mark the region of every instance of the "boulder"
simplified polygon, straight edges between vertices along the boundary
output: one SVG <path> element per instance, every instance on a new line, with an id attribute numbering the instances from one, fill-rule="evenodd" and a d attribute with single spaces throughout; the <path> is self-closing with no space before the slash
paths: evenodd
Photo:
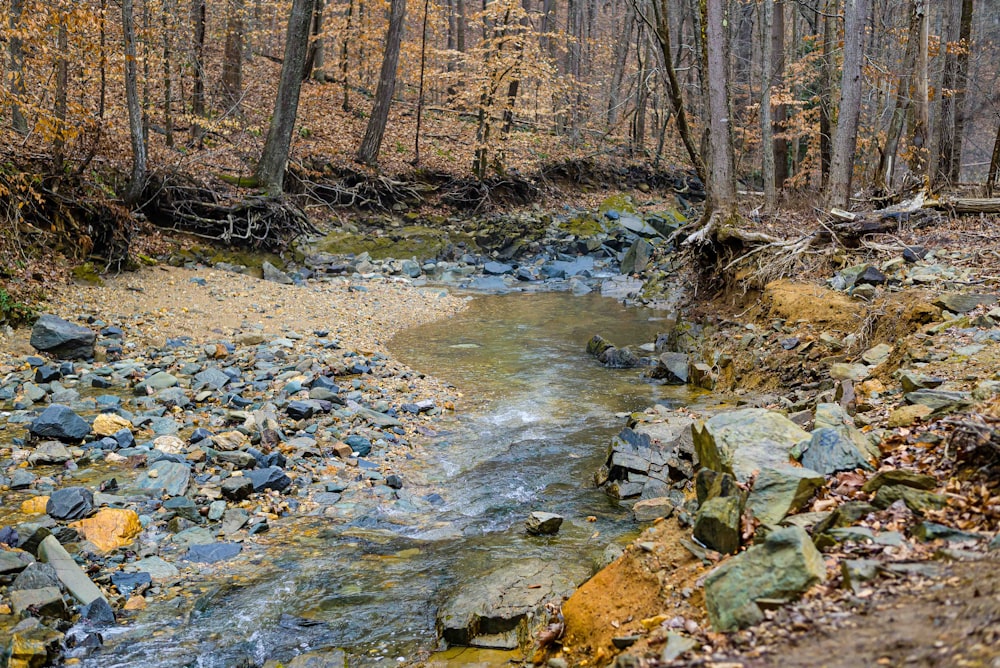
<path id="1" fill-rule="evenodd" d="M 77 530 L 89 541 L 103 551 L 110 551 L 131 544 L 142 531 L 142 527 L 138 515 L 131 509 L 103 508 L 92 517 L 75 522 L 69 525 Z"/>
<path id="2" fill-rule="evenodd" d="M 922 513 L 932 510 L 939 510 L 947 506 L 947 497 L 911 487 L 904 484 L 887 484 L 880 487 L 871 502 L 876 508 L 883 509 L 888 508 L 894 502 L 901 499 L 909 509 L 917 513 Z"/>
<path id="3" fill-rule="evenodd" d="M 661 518 L 665 518 L 669 517 L 673 514 L 675 507 L 673 501 L 668 497 L 653 497 L 655 498 L 643 499 L 635 503 L 632 509 L 634 517 L 637 522 L 651 522 Z"/>
<path id="4" fill-rule="evenodd" d="M 938 487 L 938 480 L 933 476 L 903 469 L 887 469 L 879 472 L 862 485 L 862 491 L 870 493 L 876 492 L 885 485 L 903 485 L 921 490 L 930 490 Z"/>
<path id="5" fill-rule="evenodd" d="M 238 502 L 247 498 L 254 492 L 254 484 L 252 480 L 245 476 L 234 476 L 228 478 L 222 483 L 221 490 L 222 496 L 227 499 Z"/>
<path id="6" fill-rule="evenodd" d="M 342 649 L 328 648 L 323 650 L 299 654 L 287 661 L 269 660 L 264 664 L 264 668 L 346 668 L 348 664 L 346 653 Z"/>
<path id="7" fill-rule="evenodd" d="M 587 348 L 587 352 L 595 357 L 603 365 L 610 368 L 630 368 L 638 366 L 640 362 L 639 358 L 634 352 L 627 348 L 619 348 L 599 335 L 595 335 L 588 343 Z"/>
<path id="8" fill-rule="evenodd" d="M 61 441 L 47 441 L 39 444 L 35 449 L 28 457 L 28 462 L 33 465 L 41 465 L 62 464 L 73 459 L 73 457 L 68 448 Z"/>
<path id="9" fill-rule="evenodd" d="M 945 382 L 944 378 L 939 377 L 912 370 L 901 370 L 899 374 L 899 379 L 903 389 L 907 393 L 922 389 L 933 389 L 938 387 Z"/>
<path id="10" fill-rule="evenodd" d="M 26 626 L 18 625 L 10 636 L 9 643 L 6 648 L 7 664 L 8 668 L 39 668 L 60 664 L 62 644 L 64 634 L 39 623 L 35 623 Z"/>
<path id="11" fill-rule="evenodd" d="M 664 380 L 666 384 L 677 385 L 683 385 L 687 383 L 689 379 L 690 361 L 688 355 L 684 353 L 671 352 L 667 352 L 660 355 L 655 366 L 646 374 L 651 378 L 659 380 Z"/>
<path id="12" fill-rule="evenodd" d="M 59 404 L 52 404 L 45 409 L 36 419 L 31 422 L 28 428 L 30 433 L 37 438 L 54 439 L 65 442 L 78 442 L 88 435 L 91 431 L 90 425 L 70 408 Z"/>
<path id="13" fill-rule="evenodd" d="M 624 275 L 644 272 L 649 266 L 651 261 L 654 248 L 647 240 L 639 238 L 635 241 L 625 254 L 622 259 L 620 267 L 620 273 Z"/>
<path id="14" fill-rule="evenodd" d="M 487 574 L 460 587 L 438 610 L 435 620 L 439 634 L 448 644 L 501 649 L 516 649 L 522 641 L 527 640 L 532 620 L 541 618 L 545 603 L 570 595 L 578 583 L 566 574 L 564 567 L 547 560 L 525 559 Z M 581 572 L 579 581 L 587 576 Z"/>
<path id="15" fill-rule="evenodd" d="M 693 427 L 694 447 L 700 463 L 704 467 L 734 475 L 741 482 L 746 482 L 754 472 L 764 468 L 788 463 L 792 449 L 799 443 L 809 438 L 809 434 L 783 415 L 760 408 L 749 408 L 719 414 Z"/>
<path id="16" fill-rule="evenodd" d="M 824 476 L 810 469 L 784 465 L 761 469 L 748 496 L 747 503 L 753 514 L 762 524 L 778 524 L 787 516 L 802 507 L 825 482 Z"/>
<path id="17" fill-rule="evenodd" d="M 612 439 L 606 463 L 597 477 L 598 484 L 610 483 L 606 491 L 612 495 L 612 488 L 622 491 L 622 485 L 632 485 L 625 496 L 636 496 L 645 494 L 647 490 L 655 496 L 662 496 L 663 488 L 672 483 L 685 480 L 692 476 L 694 465 L 693 445 L 690 435 L 691 418 L 679 414 L 669 416 L 663 421 L 636 425 L 634 429 L 626 428 Z"/>
<path id="18" fill-rule="evenodd" d="M 825 579 L 826 570 L 823 558 L 804 529 L 794 526 L 771 532 L 762 544 L 754 546 L 726 561 L 707 575 L 705 581 L 705 603 L 711 625 L 718 631 L 728 631 L 752 625 L 762 620 L 764 616 L 758 601 L 790 600 L 799 596 L 811 587 Z"/>
<path id="19" fill-rule="evenodd" d="M 867 456 L 858 449 L 855 444 L 837 430 L 830 428 L 820 428 L 813 431 L 808 443 L 805 447 L 801 459 L 802 466 L 828 476 L 841 471 L 850 471 L 860 468 L 870 470 L 874 468 L 868 460 Z"/>
<path id="20" fill-rule="evenodd" d="M 933 303 L 934 305 L 956 314 L 963 314 L 973 310 L 982 304 L 991 305 L 997 302 L 996 296 L 988 294 L 962 293 L 942 293 Z"/>
<path id="21" fill-rule="evenodd" d="M 89 359 L 93 357 L 96 334 L 89 328 L 77 325 L 50 314 L 43 314 L 33 326 L 29 343 L 37 350 L 49 353 L 61 359 Z"/>
<path id="22" fill-rule="evenodd" d="M 282 284 L 289 285 L 295 283 L 290 276 L 276 267 L 271 263 L 265 260 L 262 264 L 262 279 Z"/>
<path id="23" fill-rule="evenodd" d="M 972 397 L 969 392 L 959 391 L 950 391 L 935 389 L 920 389 L 904 394 L 905 400 L 910 404 L 926 406 L 932 410 L 931 415 L 938 416 L 968 407 L 972 402 Z"/>
<path id="24" fill-rule="evenodd" d="M 165 494 L 169 496 L 181 496 L 186 492 L 191 476 L 190 468 L 186 464 L 175 462 L 166 459 L 162 459 L 153 463 L 145 474 L 138 479 L 136 486 L 140 489 L 159 494 Z"/>
<path id="25" fill-rule="evenodd" d="M 546 512 L 536 511 L 531 513 L 525 523 L 526 529 L 529 534 L 536 535 L 553 535 L 557 533 L 562 524 L 565 519 L 560 515 Z"/>
<path id="26" fill-rule="evenodd" d="M 693 530 L 694 537 L 704 546 L 725 554 L 735 554 L 740 546 L 741 525 L 740 521 L 743 508 L 742 499 L 738 496 L 708 498 L 700 507 L 695 518 Z"/>
<path id="27" fill-rule="evenodd" d="M 93 493 L 83 487 L 69 487 L 54 491 L 50 496 L 46 504 L 46 513 L 57 520 L 76 520 L 81 519 L 91 514 L 94 509 Z"/>

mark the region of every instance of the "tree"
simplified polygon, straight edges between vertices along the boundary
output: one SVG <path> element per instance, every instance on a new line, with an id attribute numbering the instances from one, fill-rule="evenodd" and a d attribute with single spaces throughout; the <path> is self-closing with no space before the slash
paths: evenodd
<path id="1" fill-rule="evenodd" d="M 828 184 L 827 201 L 830 207 L 846 208 L 849 201 L 856 149 L 862 87 L 862 65 L 865 41 L 865 32 L 869 8 L 869 0 L 846 0 L 844 10 L 844 45 L 843 62 L 837 121 L 832 150 L 830 175 Z"/>
<path id="2" fill-rule="evenodd" d="M 314 0 L 293 0 L 287 27 L 285 47 L 278 89 L 264 149 L 254 175 L 254 182 L 272 195 L 280 195 L 283 191 L 283 182 L 289 156 L 292 136 L 296 119 L 302 83 L 302 74 L 305 62 Z"/>
<path id="3" fill-rule="evenodd" d="M 376 164 L 388 118 L 396 81 L 398 63 L 406 9 L 406 0 L 391 0 L 389 25 L 386 37 L 385 49 L 372 111 L 365 133 L 356 156 L 358 162 L 372 166 Z"/>
<path id="4" fill-rule="evenodd" d="M 194 79 L 192 88 L 191 109 L 193 115 L 197 118 L 204 117 L 206 110 L 204 82 L 204 66 L 206 26 L 207 15 L 206 0 L 192 0 L 191 11 L 191 18 L 193 26 L 192 67 Z M 191 127 L 191 140 L 200 143 L 205 129 L 197 122 L 192 122 Z"/>
<path id="5" fill-rule="evenodd" d="M 13 102 L 11 109 L 11 119 L 14 130 L 21 134 L 28 134 L 28 124 L 19 102 L 26 92 L 25 81 L 25 58 L 23 40 L 20 33 L 24 9 L 24 0 L 11 0 L 9 11 L 9 27 L 11 35 L 8 41 L 8 55 L 10 63 L 9 80 L 9 89 Z"/>
<path id="6" fill-rule="evenodd" d="M 729 72 L 724 10 L 724 0 L 703 0 L 703 24 L 705 33 L 706 71 L 708 85 L 709 157 L 707 189 L 706 216 L 728 218 L 735 212 L 736 200 L 734 172 L 734 159 L 729 110 Z"/>
<path id="7" fill-rule="evenodd" d="M 222 94 L 224 103 L 229 110 L 238 114 L 243 93 L 243 71 L 242 67 L 244 46 L 244 33 L 243 16 L 245 0 L 227 0 L 227 17 L 222 75 Z"/>
<path id="8" fill-rule="evenodd" d="M 133 163 L 131 178 L 124 197 L 125 204 L 132 205 L 137 203 L 141 196 L 145 186 L 147 163 L 147 155 L 142 116 L 139 99 L 137 79 L 137 59 L 133 4 L 133 0 L 122 0 L 122 23 L 125 57 L 125 82 Z"/>
<path id="9" fill-rule="evenodd" d="M 771 89 L 773 81 L 773 43 L 771 37 L 774 19 L 774 0 L 762 0 L 760 25 L 762 49 L 762 92 L 760 106 L 760 113 L 762 164 L 762 173 L 765 198 L 765 209 L 770 212 L 775 208 L 777 198 L 772 110 L 771 105 Z"/>

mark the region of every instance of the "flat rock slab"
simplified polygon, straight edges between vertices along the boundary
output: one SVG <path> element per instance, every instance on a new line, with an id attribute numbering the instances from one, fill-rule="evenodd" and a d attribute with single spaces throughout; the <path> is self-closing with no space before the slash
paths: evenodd
<path id="1" fill-rule="evenodd" d="M 140 489 L 158 493 L 164 493 L 170 496 L 179 496 L 184 494 L 187 489 L 190 479 L 190 468 L 185 464 L 164 460 L 159 460 L 151 465 L 146 473 L 138 479 L 137 486 Z"/>
<path id="2" fill-rule="evenodd" d="M 463 586 L 437 612 L 437 627 L 440 635 L 448 644 L 503 649 L 516 649 L 521 641 L 527 639 L 531 618 L 538 618 L 545 603 L 571 594 L 586 575 L 581 572 L 574 577 L 562 571 L 556 563 L 539 560 L 526 560 L 488 574 Z"/>
<path id="3" fill-rule="evenodd" d="M 242 550 L 242 545 L 238 543 L 212 543 L 208 544 L 192 545 L 189 549 L 184 558 L 189 561 L 201 563 L 214 563 L 231 559 L 238 555 Z"/>
<path id="4" fill-rule="evenodd" d="M 789 463 L 791 450 L 798 444 L 809 439 L 810 435 L 786 417 L 778 413 L 759 408 L 749 408 L 719 414 L 693 428 L 694 446 L 701 465 L 712 470 L 732 474 L 741 482 L 746 482 L 754 472 L 766 467 L 772 467 Z"/>
<path id="5" fill-rule="evenodd" d="M 86 605 L 97 599 L 104 597 L 100 590 L 90 579 L 54 536 L 49 535 L 39 545 L 38 554 L 41 561 L 50 564 L 65 587 L 81 604 Z"/>

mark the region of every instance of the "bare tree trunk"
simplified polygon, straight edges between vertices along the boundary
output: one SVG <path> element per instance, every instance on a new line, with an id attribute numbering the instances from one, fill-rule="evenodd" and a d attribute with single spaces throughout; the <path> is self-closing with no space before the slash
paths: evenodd
<path id="1" fill-rule="evenodd" d="M 174 147 L 173 126 L 173 110 L 172 49 L 173 32 L 170 20 L 174 7 L 173 0 L 169 0 L 161 5 L 161 26 L 163 33 L 163 110 L 165 142 L 168 147 Z"/>
<path id="2" fill-rule="evenodd" d="M 724 0 L 702 0 L 704 12 L 703 23 L 705 28 L 706 76 L 708 83 L 708 102 L 710 137 L 709 141 L 710 153 L 709 178 L 707 184 L 706 216 L 720 215 L 726 218 L 735 212 L 736 202 L 733 149 L 729 111 L 728 53 L 726 40 Z"/>
<path id="3" fill-rule="evenodd" d="M 986 185 L 986 198 L 993 198 L 994 187 L 997 183 L 998 172 L 1000 174 L 1000 114 L 997 115 L 998 124 L 996 136 L 991 158 Z"/>
<path id="4" fill-rule="evenodd" d="M 951 172 L 951 164 L 955 143 L 954 132 L 955 108 L 954 101 L 957 70 L 957 54 L 955 50 L 958 40 L 958 24 L 956 13 L 956 0 L 944 0 L 945 10 L 944 24 L 942 30 L 942 38 L 941 52 L 944 62 L 939 93 L 940 102 L 937 120 L 937 160 L 934 171 L 935 189 L 949 183 Z"/>
<path id="5" fill-rule="evenodd" d="M 928 174 L 929 138 L 929 94 L 928 71 L 928 21 L 927 0 L 914 0 L 913 9 L 914 20 L 916 24 L 916 33 L 912 36 L 917 40 L 911 127 L 911 156 L 910 166 L 912 173 L 926 183 Z"/>
<path id="6" fill-rule="evenodd" d="M 65 138 L 67 131 L 68 89 L 68 19 L 66 7 L 59 3 L 56 10 L 58 18 L 57 47 L 58 56 L 56 62 L 56 85 L 54 105 L 54 116 L 57 122 L 57 130 L 54 145 L 54 168 L 57 174 L 63 171 L 65 155 Z"/>
<path id="7" fill-rule="evenodd" d="M 24 64 L 25 58 L 23 41 L 20 34 L 24 8 L 24 0 L 11 0 L 10 4 L 8 25 L 11 32 L 8 44 L 9 70 L 9 89 L 13 102 L 11 106 L 11 114 L 12 126 L 15 131 L 23 135 L 28 134 L 28 124 L 18 100 L 22 99 L 26 92 Z"/>
<path id="8" fill-rule="evenodd" d="M 765 196 L 765 210 L 769 212 L 775 209 L 777 197 L 775 178 L 775 163 L 771 100 L 771 87 L 773 80 L 772 42 L 771 35 L 773 30 L 774 0 L 761 0 L 761 23 L 760 27 L 762 48 L 762 91 L 760 109 L 762 168 L 763 185 Z"/>
<path id="9" fill-rule="evenodd" d="M 639 36 L 644 38 L 637 41 L 636 52 L 639 67 L 637 84 L 636 103 L 632 121 L 632 139 L 630 147 L 630 155 L 644 156 L 645 135 L 648 97 L 648 90 L 647 79 L 649 75 L 649 63 L 650 55 L 649 40 L 645 38 L 642 30 Z"/>
<path id="10" fill-rule="evenodd" d="M 628 4 L 624 14 L 618 34 L 622 36 L 614 42 L 612 51 L 613 69 L 609 87 L 607 117 L 607 123 L 609 130 L 617 124 L 619 115 L 619 107 L 621 103 L 621 89 L 628 60 L 629 45 L 631 44 L 635 20 L 632 5 Z"/>
<path id="11" fill-rule="evenodd" d="M 133 157 L 133 164 L 130 182 L 124 196 L 125 203 L 130 206 L 138 203 L 145 186 L 147 165 L 146 144 L 143 129 L 142 112 L 140 106 L 137 77 L 137 59 L 133 4 L 133 0 L 122 0 L 122 22 L 125 57 L 125 75 L 126 99 L 128 109 L 130 133 Z"/>
<path id="12" fill-rule="evenodd" d="M 243 92 L 243 77 L 242 68 L 244 31 L 243 16 L 245 0 L 227 0 L 227 18 L 222 75 L 222 95 L 226 107 L 236 113 L 240 113 L 240 105 Z"/>
<path id="13" fill-rule="evenodd" d="M 265 189 L 272 195 L 280 195 L 283 191 L 283 182 L 289 156 L 302 82 L 302 74 L 307 50 L 312 16 L 313 0 L 293 0 L 287 28 L 285 47 L 279 84 L 266 142 L 254 175 L 257 185 Z"/>
<path id="14" fill-rule="evenodd" d="M 846 0 L 844 12 L 845 19 L 844 48 L 842 79 L 838 110 L 838 120 L 834 139 L 827 199 L 830 207 L 846 208 L 849 201 L 856 148 L 862 89 L 862 65 L 864 50 L 864 39 L 870 0 Z"/>
<path id="15" fill-rule="evenodd" d="M 890 125 L 880 159 L 878 169 L 879 186 L 886 192 L 890 192 L 897 163 L 898 146 L 907 114 L 913 101 L 911 94 L 911 87 L 916 75 L 919 45 L 919 18 L 916 11 L 919 0 L 912 0 L 907 43 L 897 82 L 896 98 Z"/>
<path id="16" fill-rule="evenodd" d="M 192 115 L 197 118 L 205 117 L 206 108 L 204 82 L 204 57 L 206 26 L 206 0 L 192 0 L 191 17 L 194 31 L 192 55 L 193 87 L 191 104 L 192 108 Z M 191 126 L 191 137 L 193 141 L 200 143 L 204 130 L 200 123 L 194 122 Z"/>
<path id="17" fill-rule="evenodd" d="M 384 134 L 395 86 L 398 62 L 406 9 L 406 0 L 391 0 L 389 28 L 387 32 L 385 50 L 372 112 L 363 138 L 356 157 L 358 162 L 368 165 L 375 165 Z"/>
<path id="18" fill-rule="evenodd" d="M 315 0 L 315 5 L 313 11 L 311 34 L 303 75 L 304 79 L 310 78 L 321 83 L 325 81 L 325 75 L 322 70 L 324 58 L 324 46 L 322 34 L 324 17 L 323 13 L 325 0 Z"/>
<path id="19" fill-rule="evenodd" d="M 415 136 L 414 141 L 415 154 L 413 163 L 416 167 L 420 162 L 420 139 L 423 107 L 424 105 L 424 85 L 426 62 L 426 49 L 429 0 L 424 0 L 421 34 L 420 64 Z"/>
<path id="20" fill-rule="evenodd" d="M 788 177 L 788 141 L 783 137 L 773 136 L 784 133 L 787 117 L 786 104 L 779 103 L 772 105 L 772 122 L 773 150 L 775 167 L 774 180 L 776 190 L 780 192 L 784 189 L 784 184 Z M 772 27 L 770 35 L 764 38 L 770 40 L 771 44 L 772 63 L 771 67 L 773 84 L 781 86 L 784 82 L 785 46 L 784 40 L 785 26 L 784 14 L 787 3 L 782 0 L 776 0 L 772 20 Z"/>
<path id="21" fill-rule="evenodd" d="M 821 183 L 824 188 L 828 187 L 832 155 L 833 135 L 833 121 L 832 92 L 834 76 L 834 53 L 836 34 L 836 17 L 839 4 L 839 0 L 826 0 L 824 7 L 822 48 L 823 72 L 820 78 L 820 145 L 821 167 Z"/>
<path id="22" fill-rule="evenodd" d="M 346 20 L 346 24 L 342 40 L 340 65 L 343 90 L 343 95 L 342 108 L 345 112 L 350 110 L 349 89 L 349 46 L 353 27 L 352 23 L 354 16 L 355 0 L 349 0 Z"/>
<path id="23" fill-rule="evenodd" d="M 950 167 L 950 181 L 956 184 L 960 182 L 962 149 L 966 111 L 965 106 L 968 83 L 968 76 L 972 42 L 973 0 L 962 0 L 962 6 L 960 22 L 960 46 L 957 61 L 956 90 L 954 100 L 955 108 L 954 133 L 954 147 Z"/>

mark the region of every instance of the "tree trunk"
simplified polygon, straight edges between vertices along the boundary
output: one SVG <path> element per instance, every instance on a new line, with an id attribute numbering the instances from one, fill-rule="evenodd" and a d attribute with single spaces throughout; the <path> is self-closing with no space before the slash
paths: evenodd
<path id="1" fill-rule="evenodd" d="M 962 0 L 962 6 L 960 22 L 960 45 L 957 60 L 954 125 L 954 146 L 950 164 L 950 181 L 955 184 L 960 183 L 962 147 L 964 136 L 965 114 L 965 105 L 968 83 L 968 77 L 972 40 L 973 0 Z"/>
<path id="2" fill-rule="evenodd" d="M 677 75 L 671 51 L 669 0 L 653 0 L 656 36 L 661 49 L 668 86 L 668 92 L 679 133 L 686 151 L 697 174 L 703 183 L 707 183 L 708 176 L 704 161 L 696 145 L 692 130 L 689 124 L 682 90 Z"/>
<path id="3" fill-rule="evenodd" d="M 994 188 L 997 183 L 998 172 L 1000 174 L 1000 114 L 998 114 L 998 124 L 997 131 L 992 153 L 987 180 L 986 185 L 986 197 L 989 198 L 993 197 Z"/>
<path id="4" fill-rule="evenodd" d="M 346 112 L 350 110 L 349 87 L 349 46 L 353 28 L 352 23 L 354 16 L 355 0 L 349 0 L 347 12 L 346 24 L 342 40 L 340 70 L 341 68 L 341 81 L 343 88 L 342 110 Z"/>
<path id="5" fill-rule="evenodd" d="M 942 30 L 942 38 L 941 51 L 944 62 L 939 93 L 940 102 L 937 120 L 937 160 L 934 171 L 934 184 L 936 189 L 950 183 L 951 163 L 954 152 L 955 140 L 953 133 L 954 129 L 955 111 L 954 99 L 957 71 L 958 24 L 955 9 L 955 0 L 944 0 L 945 8 L 944 24 Z"/>
<path id="6" fill-rule="evenodd" d="M 836 34 L 836 18 L 840 0 L 826 0 L 824 7 L 822 51 L 823 70 L 820 80 L 819 88 L 820 108 L 820 138 L 821 183 L 824 188 L 828 188 L 832 155 L 833 135 L 833 119 L 832 94 L 834 75 L 834 53 Z M 793 156 L 797 157 L 797 153 L 793 151 Z"/>
<path id="7" fill-rule="evenodd" d="M 912 0 L 907 43 L 897 82 L 897 89 L 893 113 L 878 167 L 879 186 L 887 193 L 892 190 L 892 182 L 896 168 L 898 147 L 906 117 L 913 102 L 911 87 L 916 78 L 919 44 L 920 21 L 917 10 L 920 0 Z"/>
<path id="8" fill-rule="evenodd" d="M 861 102 L 862 84 L 862 65 L 864 50 L 864 39 L 870 0 L 846 0 L 844 12 L 845 19 L 844 48 L 842 78 L 838 109 L 838 119 L 834 138 L 827 198 L 829 208 L 847 208 L 850 196 Z"/>
<path id="9" fill-rule="evenodd" d="M 54 104 L 54 116 L 56 120 L 56 135 L 54 145 L 54 168 L 57 173 L 63 172 L 65 153 L 65 139 L 67 132 L 68 89 L 68 42 L 67 9 L 60 4 L 56 7 L 58 25 L 57 32 L 57 50 L 58 56 L 56 62 L 56 86 Z"/>
<path id="10" fill-rule="evenodd" d="M 424 0 L 422 25 L 421 30 L 420 64 L 417 107 L 416 118 L 416 127 L 414 141 L 414 147 L 415 153 L 413 163 L 417 167 L 420 162 L 420 139 L 422 119 L 422 115 L 424 103 L 424 88 L 426 61 L 426 47 L 428 20 L 429 0 Z"/>
<path id="11" fill-rule="evenodd" d="M 26 94 L 26 87 L 24 79 L 24 62 L 25 58 L 23 41 L 19 34 L 23 17 L 24 5 L 24 0 L 11 0 L 9 11 L 9 19 L 8 24 L 11 34 L 8 44 L 9 70 L 9 89 L 13 102 L 11 106 L 11 120 L 13 129 L 20 134 L 24 135 L 28 134 L 28 124 L 18 100 Z"/>
<path id="12" fill-rule="evenodd" d="M 632 41 L 632 35 L 634 28 L 635 18 L 631 4 L 629 4 L 620 25 L 620 31 L 621 39 L 615 40 L 612 50 L 612 56 L 613 68 L 609 87 L 607 117 L 607 124 L 609 131 L 617 124 L 619 116 L 619 107 L 621 103 L 621 90 L 628 59 L 629 47 Z"/>
<path id="13" fill-rule="evenodd" d="M 125 203 L 130 206 L 135 205 L 141 197 L 145 185 L 147 165 L 146 146 L 143 130 L 143 123 L 139 97 L 137 77 L 137 59 L 133 4 L 133 0 L 122 0 L 122 23 L 125 57 L 124 67 L 125 71 L 125 84 L 133 158 L 133 164 L 130 182 L 124 196 Z"/>
<path id="14" fill-rule="evenodd" d="M 192 68 L 194 77 L 191 103 L 192 115 L 196 118 L 204 118 L 206 109 L 204 82 L 204 59 L 206 24 L 206 0 L 192 0 L 191 17 L 193 24 Z M 191 125 L 191 139 L 200 143 L 204 130 L 200 124 L 194 121 Z"/>
<path id="15" fill-rule="evenodd" d="M 389 28 L 387 32 L 385 50 L 372 112 L 363 138 L 356 156 L 358 162 L 372 166 L 376 164 L 387 121 L 395 86 L 398 62 L 406 9 L 406 0 L 391 0 Z"/>
<path id="16" fill-rule="evenodd" d="M 914 19 L 916 23 L 916 33 L 912 36 L 917 39 L 911 129 L 911 155 L 910 167 L 912 172 L 926 184 L 928 172 L 929 140 L 929 107 L 928 58 L 928 7 L 927 0 L 914 0 L 913 9 Z"/>
<path id="17" fill-rule="evenodd" d="M 736 202 L 733 149 L 729 111 L 728 53 L 726 41 L 724 0 L 702 0 L 704 9 L 703 24 L 705 28 L 706 78 L 708 82 L 709 142 L 710 153 L 709 178 L 707 184 L 706 216 L 720 215 L 726 217 L 735 212 Z"/>
<path id="18" fill-rule="evenodd" d="M 163 113 L 165 142 L 168 147 L 174 147 L 173 126 L 173 113 L 172 44 L 173 34 L 170 23 L 170 18 L 173 8 L 172 0 L 161 5 L 161 28 L 163 32 Z M 103 44 L 102 46 L 102 62 L 103 60 Z M 102 32 L 102 44 L 103 42 L 103 30 Z"/>
<path id="19" fill-rule="evenodd" d="M 241 99 L 243 94 L 242 69 L 244 31 L 243 16 L 245 0 L 227 0 L 227 18 L 222 75 L 222 92 L 224 103 L 228 109 L 238 114 L 240 110 Z"/>
<path id="20" fill-rule="evenodd" d="M 324 17 L 323 13 L 325 0 L 315 0 L 312 21 L 311 35 L 303 75 L 304 80 L 310 78 L 321 83 L 326 80 L 323 70 L 324 56 L 324 46 L 322 34 Z"/>
<path id="21" fill-rule="evenodd" d="M 283 182 L 289 156 L 302 82 L 302 73 L 306 56 L 312 16 L 313 0 L 293 0 L 287 28 L 284 54 L 279 84 L 266 142 L 254 175 L 255 181 L 272 195 L 280 195 L 283 191 Z"/>
<path id="22" fill-rule="evenodd" d="M 765 196 L 765 210 L 769 212 L 775 210 L 777 197 L 775 169 L 774 141 L 773 136 L 774 132 L 771 103 L 771 87 L 773 80 L 773 45 L 771 37 L 773 29 L 774 0 L 761 0 L 761 23 L 760 27 L 762 47 L 762 91 L 760 109 L 762 168 L 763 185 Z"/>
<path id="23" fill-rule="evenodd" d="M 772 128 L 774 163 L 775 167 L 774 180 L 776 190 L 780 192 L 784 189 L 784 184 L 788 177 L 788 141 L 782 136 L 776 136 L 784 133 L 787 119 L 786 104 L 779 103 L 772 105 Z M 786 3 L 782 0 L 776 0 L 772 20 L 772 27 L 770 35 L 764 38 L 770 40 L 771 44 L 772 63 L 771 68 L 773 85 L 782 86 L 784 81 L 785 47 L 784 39 L 785 27 L 784 15 Z"/>

